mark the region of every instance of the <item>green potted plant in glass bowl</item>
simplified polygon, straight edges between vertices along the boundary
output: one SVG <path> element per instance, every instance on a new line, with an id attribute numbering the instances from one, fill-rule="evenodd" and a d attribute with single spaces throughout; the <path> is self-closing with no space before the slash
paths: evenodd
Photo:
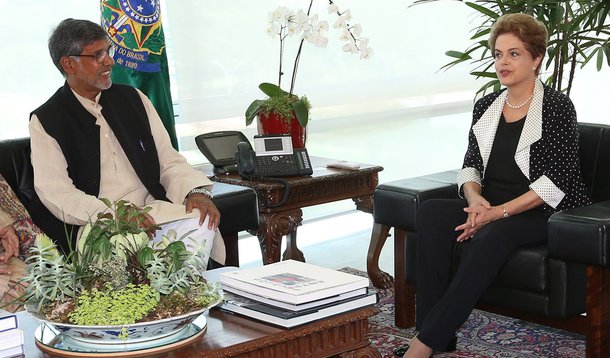
<path id="1" fill-rule="evenodd" d="M 166 337 L 176 335 L 201 316 L 204 311 L 221 301 L 222 293 L 219 285 L 208 282 L 200 275 L 206 268 L 200 255 L 203 246 L 193 252 L 187 250 L 184 240 L 189 240 L 188 233 L 179 238 L 171 231 L 160 241 L 153 244 L 148 235 L 159 227 L 141 228 L 149 208 L 140 208 L 124 200 L 113 202 L 103 199 L 109 209 L 83 228 L 75 249 L 71 248 L 66 255 L 60 253 L 53 241 L 43 234 L 38 235 L 26 261 L 27 271 L 23 281 L 27 283 L 26 292 L 21 298 L 28 312 L 56 335 L 62 334 L 74 340 L 91 344 L 105 345 L 147 342 Z M 205 327 L 205 319 L 202 324 L 190 330 L 199 331 Z"/>
<path id="2" fill-rule="evenodd" d="M 268 34 L 279 39 L 279 62 L 278 81 L 277 85 L 266 82 L 260 84 L 259 89 L 268 97 L 264 99 L 257 99 L 250 104 L 245 113 L 246 125 L 250 125 L 257 118 L 258 134 L 291 134 L 294 148 L 304 148 L 307 134 L 306 129 L 309 119 L 309 113 L 311 105 L 306 96 L 299 96 L 294 93 L 296 76 L 304 42 L 309 42 L 319 47 L 326 47 L 328 39 L 325 35 L 329 27 L 328 22 L 319 20 L 319 14 L 310 15 L 314 0 L 310 0 L 309 6 L 306 13 L 301 9 L 294 11 L 284 7 L 279 7 L 269 14 Z M 340 39 L 346 42 L 342 49 L 346 52 L 359 54 L 361 59 L 368 58 L 374 53 L 368 45 L 369 39 L 362 36 L 362 29 L 360 24 L 351 24 L 352 17 L 349 9 L 341 11 L 333 1 L 329 0 L 328 13 L 338 15 L 333 27 L 341 31 Z M 289 91 L 284 91 L 281 87 L 283 73 L 283 57 L 285 41 L 288 36 L 300 36 L 300 41 L 293 65 L 291 82 Z"/>

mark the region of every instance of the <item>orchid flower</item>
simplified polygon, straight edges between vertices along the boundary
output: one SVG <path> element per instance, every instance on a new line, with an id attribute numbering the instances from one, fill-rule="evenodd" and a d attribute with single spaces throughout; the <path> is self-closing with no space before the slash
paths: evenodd
<path id="1" fill-rule="evenodd" d="M 304 42 L 310 43 L 317 47 L 326 47 L 328 43 L 327 33 L 329 29 L 329 21 L 321 20 L 318 14 L 311 14 L 313 0 L 310 1 L 307 11 L 301 9 L 294 11 L 282 6 L 269 13 L 266 33 L 273 37 L 277 36 L 279 40 L 279 66 L 277 86 L 270 83 L 262 83 L 259 87 L 270 99 L 284 97 L 289 98 L 289 103 L 280 109 L 288 112 L 285 116 L 290 116 L 291 112 L 295 113 L 300 124 L 304 126 L 308 123 L 310 103 L 305 96 L 294 96 L 294 90 L 299 63 Z M 368 46 L 368 39 L 362 37 L 362 26 L 358 24 L 351 24 L 352 16 L 350 9 L 341 10 L 333 0 L 329 0 L 328 13 L 338 16 L 332 27 L 340 31 L 340 40 L 345 43 L 342 47 L 345 52 L 356 54 L 360 54 L 360 59 L 366 59 L 371 57 L 373 53 L 372 49 Z M 287 92 L 281 89 L 283 71 L 284 48 L 286 37 L 300 37 L 298 49 L 294 61 L 290 86 L 290 90 Z M 265 106 L 265 100 L 254 100 L 247 109 L 245 115 L 247 125 L 251 124 L 253 120 Z"/>
<path id="2" fill-rule="evenodd" d="M 311 0 L 307 12 L 301 9 L 294 11 L 282 6 L 269 13 L 269 23 L 266 31 L 270 35 L 275 36 L 279 36 L 280 44 L 280 66 L 278 83 L 278 87 L 281 87 L 284 42 L 286 37 L 301 34 L 301 42 L 294 62 L 292 78 L 289 94 L 293 94 L 294 86 L 299 62 L 302 51 L 303 42 L 306 41 L 318 47 L 326 47 L 328 43 L 328 39 L 325 35 L 329 27 L 328 21 L 320 20 L 318 14 L 310 15 L 313 0 Z M 334 23 L 333 27 L 341 30 L 340 40 L 346 42 L 343 46 L 343 51 L 351 53 L 360 54 L 360 58 L 369 58 L 372 54 L 372 49 L 368 47 L 368 38 L 365 46 L 362 46 L 362 41 L 360 37 L 362 33 L 362 26 L 359 24 L 350 25 L 349 23 L 352 19 L 352 14 L 350 9 L 341 10 L 332 0 L 329 0 L 328 13 L 337 15 L 337 19 Z"/>

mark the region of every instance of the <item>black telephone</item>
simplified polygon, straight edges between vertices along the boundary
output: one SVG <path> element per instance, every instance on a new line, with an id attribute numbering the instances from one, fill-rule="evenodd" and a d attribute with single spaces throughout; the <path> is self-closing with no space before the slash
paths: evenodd
<path id="1" fill-rule="evenodd" d="M 239 142 L 248 142 L 247 137 L 242 133 L 238 131 L 219 131 L 201 134 L 195 137 L 195 141 L 198 147 L 203 154 L 210 162 L 214 166 L 213 170 L 214 174 L 233 174 L 238 172 L 236 164 L 235 151 Z"/>
<path id="2" fill-rule="evenodd" d="M 290 135 L 256 135 L 254 138 L 254 151 L 248 142 L 240 142 L 237 146 L 236 160 L 239 173 L 243 178 L 264 177 L 279 177 L 305 175 L 310 175 L 314 173 L 306 149 L 293 149 Z"/>

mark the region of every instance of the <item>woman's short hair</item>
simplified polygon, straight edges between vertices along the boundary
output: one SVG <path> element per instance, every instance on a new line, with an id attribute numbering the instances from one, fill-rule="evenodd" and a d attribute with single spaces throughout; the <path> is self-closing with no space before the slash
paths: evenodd
<path id="1" fill-rule="evenodd" d="M 512 34 L 519 38 L 525 45 L 527 51 L 535 58 L 539 57 L 544 58 L 547 46 L 548 34 L 546 26 L 540 21 L 530 15 L 518 13 L 504 14 L 498 18 L 491 29 L 490 36 L 488 41 L 492 54 L 495 52 L 495 44 L 498 36 L 508 33 Z M 540 66 L 535 70 L 538 73 Z"/>
<path id="2" fill-rule="evenodd" d="M 71 55 L 80 54 L 85 46 L 102 39 L 109 39 L 108 35 L 104 28 L 98 24 L 88 20 L 82 20 L 69 18 L 64 20 L 55 28 L 50 37 L 48 43 L 49 52 L 53 62 L 62 74 L 65 75 L 65 72 L 61 66 L 60 61 L 61 57 Z"/>

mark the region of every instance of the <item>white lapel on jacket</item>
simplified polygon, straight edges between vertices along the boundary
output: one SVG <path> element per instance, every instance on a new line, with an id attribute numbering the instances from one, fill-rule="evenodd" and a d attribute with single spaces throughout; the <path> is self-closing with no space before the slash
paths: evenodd
<path id="1" fill-rule="evenodd" d="M 528 178 L 530 178 L 530 151 L 531 145 L 542 138 L 542 108 L 543 104 L 544 88 L 541 81 L 536 80 L 533 97 L 526 117 L 515 155 L 515 160 L 522 173 Z"/>
<path id="2" fill-rule="evenodd" d="M 488 108 L 473 127 L 473 132 L 477 141 L 483 162 L 484 171 L 487 167 L 489 157 L 492 147 L 495 135 L 506 98 L 508 92 L 504 90 Z M 485 177 L 483 172 L 481 177 Z"/>
<path id="3" fill-rule="evenodd" d="M 529 170 L 530 148 L 532 144 L 539 140 L 542 136 L 542 108 L 544 89 L 542 83 L 538 80 L 536 80 L 533 97 L 524 124 L 515 155 L 515 160 L 522 173 L 528 178 L 530 178 Z M 503 91 L 489 107 L 473 127 L 473 132 L 477 141 L 483 161 L 484 171 L 487 167 L 489 157 L 502 111 L 506 100 L 507 91 Z"/>

